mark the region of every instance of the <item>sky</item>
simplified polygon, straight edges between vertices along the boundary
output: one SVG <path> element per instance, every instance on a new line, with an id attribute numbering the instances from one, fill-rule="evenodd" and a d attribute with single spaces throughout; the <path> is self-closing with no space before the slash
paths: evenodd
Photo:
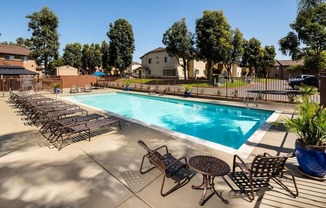
<path id="1" fill-rule="evenodd" d="M 46 6 L 55 13 L 59 20 L 59 26 L 58 30 L 59 34 L 60 50 L 61 55 L 66 44 L 73 43 L 89 44 L 96 43 L 100 44 L 104 41 L 109 42 L 107 35 L 110 23 L 114 23 L 118 19 L 125 19 L 132 25 L 135 41 L 135 50 L 132 61 L 141 62 L 139 58 L 146 53 L 158 47 L 165 47 L 162 43 L 162 37 L 165 31 L 169 29 L 175 22 L 185 18 L 188 28 L 191 32 L 195 32 L 195 25 L 196 19 L 201 18 L 205 10 L 222 10 L 233 30 L 238 27 L 246 39 L 254 37 L 260 40 L 262 47 L 269 45 L 274 45 L 277 53 L 276 59 L 291 59 L 287 56 L 282 55 L 279 49 L 278 41 L 288 33 L 291 29 L 289 25 L 295 20 L 297 7 L 297 0 L 23 0 L 0 0 L 0 41 L 16 42 L 16 38 L 20 37 L 27 38 L 31 38 L 32 32 L 28 30 L 28 20 L 26 16 L 39 11 Z"/>

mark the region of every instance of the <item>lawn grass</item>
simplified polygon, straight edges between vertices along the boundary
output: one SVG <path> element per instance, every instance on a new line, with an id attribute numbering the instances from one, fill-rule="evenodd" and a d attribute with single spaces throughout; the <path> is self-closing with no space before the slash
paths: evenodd
<path id="1" fill-rule="evenodd" d="M 119 78 L 121 79 L 116 80 L 116 82 L 124 83 L 128 80 L 131 83 L 137 84 L 158 85 L 174 85 L 176 82 L 176 85 L 182 85 L 180 86 L 188 85 L 194 87 L 209 88 L 213 88 L 217 86 L 213 86 L 211 82 L 200 80 L 185 80 L 187 81 L 181 80 L 176 80 L 170 79 L 172 80 L 162 79 L 135 79 Z M 243 78 L 234 78 L 232 82 L 230 78 L 229 80 L 226 79 L 224 83 L 218 86 L 219 88 L 224 87 L 238 87 L 247 86 L 251 84 L 246 82 Z M 251 83 L 266 83 L 264 82 L 270 83 L 275 81 L 274 79 L 258 78 L 254 78 Z"/>

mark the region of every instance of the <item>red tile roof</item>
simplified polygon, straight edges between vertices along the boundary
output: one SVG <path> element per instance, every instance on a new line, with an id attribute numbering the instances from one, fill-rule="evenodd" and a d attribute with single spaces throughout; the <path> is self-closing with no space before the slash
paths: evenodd
<path id="1" fill-rule="evenodd" d="M 23 55 L 27 56 L 30 52 L 30 50 L 26 48 L 19 46 L 12 45 L 0 44 L 0 54 L 17 55 Z"/>

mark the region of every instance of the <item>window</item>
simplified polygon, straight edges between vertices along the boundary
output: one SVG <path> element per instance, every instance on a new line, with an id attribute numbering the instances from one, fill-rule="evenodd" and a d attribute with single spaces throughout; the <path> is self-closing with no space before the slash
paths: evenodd
<path id="1" fill-rule="evenodd" d="M 13 55 L 6 55 L 5 58 L 5 60 L 14 60 L 15 58 L 15 56 Z"/>
<path id="2" fill-rule="evenodd" d="M 23 56 L 22 58 L 21 56 L 21 61 L 28 61 L 28 60 L 27 56 Z"/>
<path id="3" fill-rule="evenodd" d="M 163 69 L 163 76 L 176 76 L 176 69 Z"/>
<path id="4" fill-rule="evenodd" d="M 276 70 L 279 70 L 279 66 L 278 67 L 277 65 Z"/>
<path id="5" fill-rule="evenodd" d="M 164 62 L 166 63 L 170 62 L 170 57 L 164 57 Z"/>
<path id="6" fill-rule="evenodd" d="M 148 70 L 148 74 L 151 75 L 151 70 Z"/>
<path id="7" fill-rule="evenodd" d="M 152 59 L 150 57 L 148 60 L 149 65 L 150 64 L 152 63 Z"/>

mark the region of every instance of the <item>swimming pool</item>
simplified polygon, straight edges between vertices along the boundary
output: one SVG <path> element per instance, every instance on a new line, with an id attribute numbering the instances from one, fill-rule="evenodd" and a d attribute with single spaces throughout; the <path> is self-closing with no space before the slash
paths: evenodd
<path id="1" fill-rule="evenodd" d="M 193 138 L 197 138 L 224 146 L 230 148 L 238 150 L 266 121 L 273 113 L 272 111 L 222 105 L 168 98 L 164 97 L 152 96 L 124 93 L 109 93 L 105 94 L 99 94 L 76 96 L 72 96 L 68 98 L 70 101 L 111 112 L 122 116 L 140 121 L 148 125 L 162 127 L 169 130 L 187 135 Z"/>

